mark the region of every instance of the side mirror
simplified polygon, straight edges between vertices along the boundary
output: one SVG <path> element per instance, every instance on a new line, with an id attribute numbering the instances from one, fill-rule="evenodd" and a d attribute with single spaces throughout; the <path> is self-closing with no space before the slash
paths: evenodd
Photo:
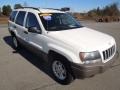
<path id="1" fill-rule="evenodd" d="M 28 32 L 37 33 L 39 33 L 40 35 L 41 31 L 42 30 L 38 30 L 37 27 L 29 27 L 28 30 Z"/>

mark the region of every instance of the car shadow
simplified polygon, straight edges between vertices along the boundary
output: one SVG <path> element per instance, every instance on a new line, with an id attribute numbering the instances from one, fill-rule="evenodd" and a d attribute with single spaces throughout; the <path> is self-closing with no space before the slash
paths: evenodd
<path id="1" fill-rule="evenodd" d="M 54 80 L 55 80 L 50 71 L 50 69 L 48 65 L 49 64 L 45 64 L 47 63 L 41 58 L 37 56 L 33 53 L 31 52 L 27 49 L 23 47 L 22 48 L 22 49 L 16 51 L 14 48 L 13 45 L 12 41 L 12 37 L 10 36 L 5 36 L 3 39 L 5 42 L 7 44 L 15 50 L 15 51 L 11 52 L 14 53 L 19 53 L 23 58 L 24 56 L 25 60 L 29 61 L 31 63 L 41 71 L 48 75 L 50 77 Z"/>

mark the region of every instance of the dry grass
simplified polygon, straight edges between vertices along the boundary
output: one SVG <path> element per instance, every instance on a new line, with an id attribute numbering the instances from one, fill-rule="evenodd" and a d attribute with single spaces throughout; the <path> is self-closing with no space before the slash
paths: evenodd
<path id="1" fill-rule="evenodd" d="M 0 24 L 7 24 L 8 22 L 8 17 L 0 17 Z"/>

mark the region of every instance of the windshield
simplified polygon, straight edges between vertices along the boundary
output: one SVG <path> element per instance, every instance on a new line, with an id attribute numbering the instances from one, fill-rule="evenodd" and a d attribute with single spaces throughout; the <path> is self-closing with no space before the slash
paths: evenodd
<path id="1" fill-rule="evenodd" d="M 40 18 L 43 24 L 44 28 L 48 31 L 55 31 L 64 30 L 78 28 L 82 27 L 72 16 L 66 13 L 53 13 L 49 14 L 51 13 L 47 14 L 43 13 L 45 14 L 40 14 Z"/>

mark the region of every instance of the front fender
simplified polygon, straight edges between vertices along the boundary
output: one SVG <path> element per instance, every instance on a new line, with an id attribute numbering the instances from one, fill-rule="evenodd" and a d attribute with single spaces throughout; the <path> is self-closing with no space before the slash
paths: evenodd
<path id="1" fill-rule="evenodd" d="M 49 50 L 51 50 L 58 53 L 66 58 L 71 62 L 76 63 L 80 63 L 80 60 L 78 56 L 80 56 L 75 53 L 71 51 L 66 49 L 66 48 L 56 45 L 52 44 L 48 44 Z"/>

